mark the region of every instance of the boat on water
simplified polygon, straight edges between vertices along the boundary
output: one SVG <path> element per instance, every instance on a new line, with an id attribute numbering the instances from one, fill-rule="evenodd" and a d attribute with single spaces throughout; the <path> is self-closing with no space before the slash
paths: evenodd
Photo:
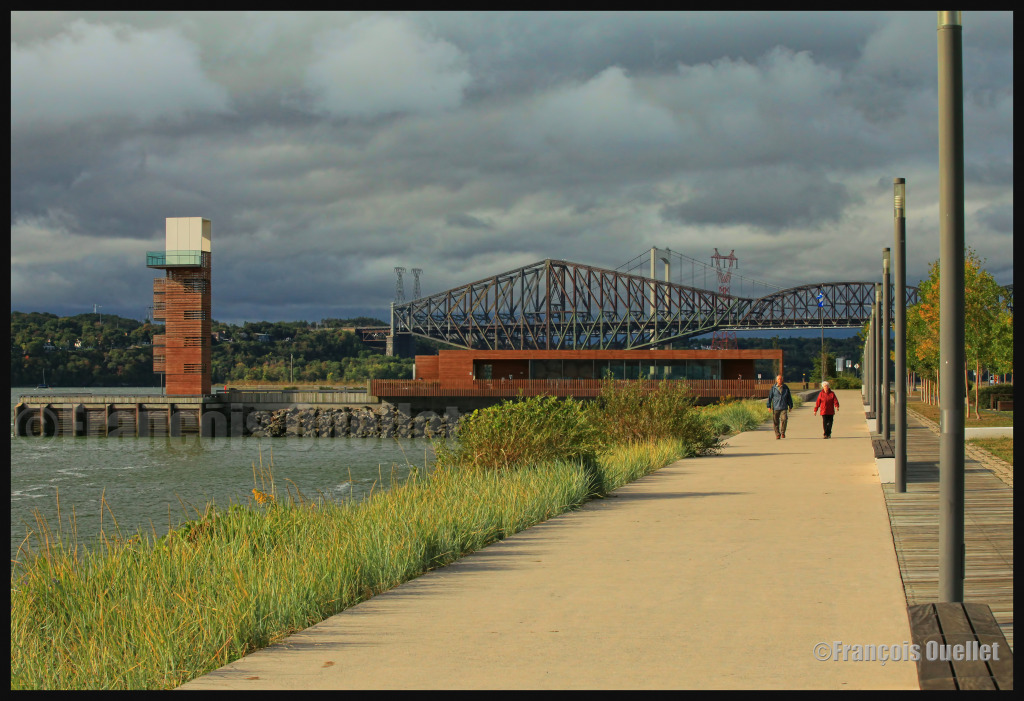
<path id="1" fill-rule="evenodd" d="M 38 385 L 37 385 L 36 389 L 51 389 L 51 387 L 46 383 L 45 378 L 45 369 L 43 372 L 43 376 L 42 383 Z"/>

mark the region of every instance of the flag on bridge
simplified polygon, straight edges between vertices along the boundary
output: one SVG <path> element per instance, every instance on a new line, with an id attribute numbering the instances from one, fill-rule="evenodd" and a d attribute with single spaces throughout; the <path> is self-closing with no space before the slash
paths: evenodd
<path id="1" fill-rule="evenodd" d="M 823 307 L 823 303 L 824 297 L 823 293 L 819 290 L 817 296 L 817 301 L 818 299 L 817 306 L 819 307 Z"/>

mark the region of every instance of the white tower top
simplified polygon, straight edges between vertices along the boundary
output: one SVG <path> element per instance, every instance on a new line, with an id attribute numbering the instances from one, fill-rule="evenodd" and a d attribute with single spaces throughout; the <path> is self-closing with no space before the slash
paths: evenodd
<path id="1" fill-rule="evenodd" d="M 166 252 L 175 251 L 211 251 L 211 242 L 212 224 L 210 220 L 200 217 L 166 218 L 166 229 L 165 248 Z"/>

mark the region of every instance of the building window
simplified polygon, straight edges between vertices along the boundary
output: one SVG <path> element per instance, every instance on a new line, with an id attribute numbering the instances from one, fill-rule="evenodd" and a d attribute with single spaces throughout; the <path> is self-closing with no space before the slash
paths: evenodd
<path id="1" fill-rule="evenodd" d="M 186 320 L 205 320 L 206 318 L 205 311 L 201 310 L 193 310 L 191 311 L 185 311 L 183 314 L 183 318 Z"/>
<path id="2" fill-rule="evenodd" d="M 186 337 L 184 341 L 184 347 L 202 347 L 202 339 L 199 337 Z"/>
<path id="3" fill-rule="evenodd" d="M 190 364 L 186 363 L 183 370 L 184 374 L 202 374 L 204 371 L 204 363 Z"/>

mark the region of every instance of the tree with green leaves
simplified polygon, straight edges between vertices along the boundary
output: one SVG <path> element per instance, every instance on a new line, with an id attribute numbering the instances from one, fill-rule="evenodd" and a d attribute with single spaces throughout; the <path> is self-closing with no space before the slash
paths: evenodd
<path id="1" fill-rule="evenodd" d="M 975 415 L 978 416 L 978 382 L 984 370 L 992 371 L 997 368 L 1012 367 L 1012 315 L 1001 298 L 1002 290 L 991 275 L 982 268 L 983 261 L 969 248 L 965 255 L 965 285 L 964 320 L 965 350 L 967 361 L 965 368 L 965 386 L 968 367 L 973 365 L 975 376 Z M 919 303 L 907 309 L 907 355 L 908 365 L 925 376 L 937 378 L 939 369 L 940 275 L 939 261 L 931 264 L 928 278 L 919 285 Z"/>
<path id="2" fill-rule="evenodd" d="M 964 318 L 966 363 L 974 368 L 975 417 L 980 418 L 978 403 L 980 378 L 983 369 L 988 370 L 995 364 L 1000 315 L 1004 312 L 1000 299 L 1002 290 L 991 275 L 981 267 L 983 263 L 972 249 L 968 249 L 965 259 L 965 299 Z"/>

